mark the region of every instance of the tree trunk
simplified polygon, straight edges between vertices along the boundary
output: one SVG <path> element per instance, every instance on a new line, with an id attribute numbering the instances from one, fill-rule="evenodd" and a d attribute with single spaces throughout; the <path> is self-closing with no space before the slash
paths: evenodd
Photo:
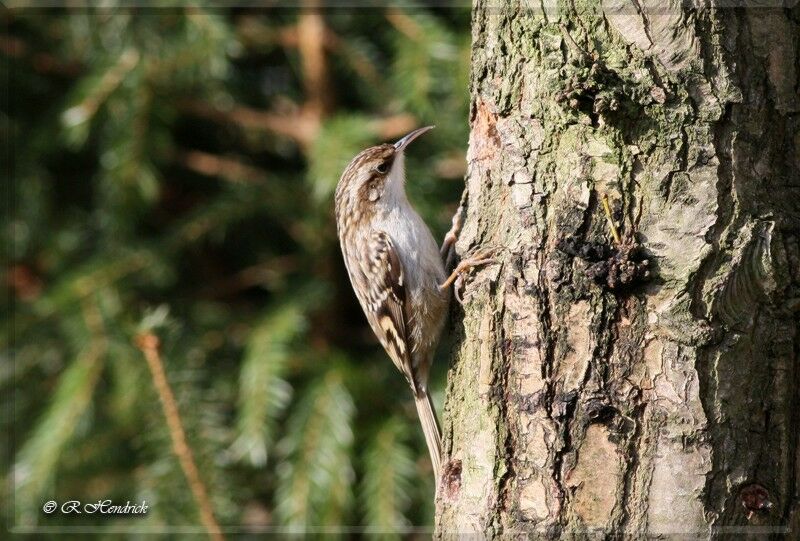
<path id="1" fill-rule="evenodd" d="M 472 99 L 465 224 L 457 246 L 460 256 L 494 246 L 497 263 L 478 270 L 463 290 L 463 308 L 456 308 L 455 340 L 444 414 L 444 471 L 437 498 L 437 535 L 475 533 L 491 536 L 534 533 L 553 538 L 619 533 L 635 536 L 798 532 L 800 389 L 798 314 L 800 303 L 800 102 L 797 95 L 800 9 L 688 9 L 677 0 L 571 0 L 543 10 L 538 2 L 476 2 L 473 12 Z M 606 196 L 621 242 L 614 241 L 603 203 Z"/>

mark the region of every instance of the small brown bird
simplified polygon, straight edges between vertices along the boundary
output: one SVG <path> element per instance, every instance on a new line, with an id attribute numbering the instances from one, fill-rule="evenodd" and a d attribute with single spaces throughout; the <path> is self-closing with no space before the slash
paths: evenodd
<path id="1" fill-rule="evenodd" d="M 430 126 L 413 131 L 395 143 L 375 146 L 362 151 L 351 161 L 340 178 L 335 195 L 335 206 L 338 234 L 345 263 L 355 293 L 373 331 L 395 365 L 405 377 L 411 387 L 437 480 L 440 469 L 441 436 L 437 418 L 427 385 L 432 360 L 446 317 L 450 297 L 449 286 L 458 274 L 471 266 L 490 261 L 486 259 L 462 261 L 448 279 L 444 263 L 460 227 L 460 212 L 454 217 L 453 226 L 440 250 L 427 226 L 408 201 L 405 190 L 404 149 L 415 139 L 434 127 Z"/>

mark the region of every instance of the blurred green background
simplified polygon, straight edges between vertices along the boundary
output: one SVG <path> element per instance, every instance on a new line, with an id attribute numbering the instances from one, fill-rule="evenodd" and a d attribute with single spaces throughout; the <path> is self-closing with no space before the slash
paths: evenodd
<path id="1" fill-rule="evenodd" d="M 359 150 L 431 123 L 438 127 L 408 149 L 409 196 L 441 239 L 462 191 L 468 128 L 469 10 L 408 5 L 402 8 L 290 9 L 117 8 L 110 1 L 95 9 L 5 9 L 1 12 L 2 136 L 7 175 L 2 233 L 3 266 L 2 423 L 10 443 L 1 449 L 6 490 L 0 498 L 13 526 L 96 526 L 101 531 L 140 531 L 198 525 L 198 509 L 172 447 L 163 409 L 136 336 L 149 331 L 161 338 L 161 356 L 192 449 L 219 524 L 242 529 L 353 527 L 371 532 L 395 532 L 432 524 L 433 475 L 408 388 L 372 335 L 350 289 L 338 249 L 331 197 L 342 169 Z M 58 516 L 41 512 L 43 502 L 75 499 L 87 502 L 108 498 L 116 503 L 145 500 L 151 509 L 145 517 Z M 432 386 L 441 405 L 446 343 L 440 350 Z"/>

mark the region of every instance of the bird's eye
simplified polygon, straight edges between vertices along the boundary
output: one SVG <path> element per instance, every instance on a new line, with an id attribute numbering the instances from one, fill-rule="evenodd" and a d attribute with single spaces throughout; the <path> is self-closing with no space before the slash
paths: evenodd
<path id="1" fill-rule="evenodd" d="M 378 173 L 385 174 L 388 170 L 388 165 L 386 162 L 382 162 L 375 167 L 375 169 Z"/>

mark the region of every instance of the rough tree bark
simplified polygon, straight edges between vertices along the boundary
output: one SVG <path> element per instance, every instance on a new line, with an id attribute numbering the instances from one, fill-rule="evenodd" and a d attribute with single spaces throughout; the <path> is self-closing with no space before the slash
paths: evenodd
<path id="1" fill-rule="evenodd" d="M 632 537 L 681 535 L 724 536 L 738 532 L 798 532 L 800 358 L 800 122 L 798 93 L 800 8 L 690 9 L 676 0 L 565 0 L 559 3 L 477 1 L 473 9 L 472 101 L 465 225 L 457 247 L 462 256 L 482 247 L 498 247 L 497 263 L 475 273 L 456 316 L 454 349 L 444 414 L 444 471 L 437 499 L 437 534 L 442 537 L 470 532 L 491 536 L 531 533 L 553 538 L 624 532 Z M 607 196 L 624 244 L 614 243 L 603 209 L 602 197 Z M 623 247 L 633 235 L 642 244 L 641 254 Z"/>

